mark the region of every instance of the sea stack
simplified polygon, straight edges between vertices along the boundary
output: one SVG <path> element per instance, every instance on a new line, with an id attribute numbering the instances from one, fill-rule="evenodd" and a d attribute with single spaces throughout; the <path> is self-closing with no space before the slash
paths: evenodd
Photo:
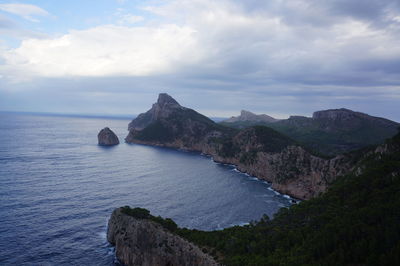
<path id="1" fill-rule="evenodd" d="M 119 140 L 115 133 L 110 129 L 107 127 L 106 127 L 100 131 L 98 135 L 98 144 L 104 146 L 110 146 L 117 145 L 119 144 Z"/>

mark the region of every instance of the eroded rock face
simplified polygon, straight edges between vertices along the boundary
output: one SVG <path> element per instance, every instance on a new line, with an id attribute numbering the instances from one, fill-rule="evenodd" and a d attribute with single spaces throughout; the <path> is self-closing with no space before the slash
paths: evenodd
<path id="1" fill-rule="evenodd" d="M 146 219 L 138 219 L 123 213 L 120 208 L 114 210 L 108 223 L 107 238 L 110 243 L 115 246 L 117 259 L 126 265 L 149 266 L 157 265 L 161 266 L 166 265 L 174 266 L 195 265 L 203 266 L 210 265 L 218 265 L 212 257 L 202 252 L 200 248 L 180 237 L 175 235 L 156 223 Z"/>
<path id="2" fill-rule="evenodd" d="M 98 135 L 98 144 L 104 146 L 108 146 L 117 145 L 119 144 L 119 140 L 115 133 L 110 129 L 107 127 L 106 127 L 100 131 Z"/>

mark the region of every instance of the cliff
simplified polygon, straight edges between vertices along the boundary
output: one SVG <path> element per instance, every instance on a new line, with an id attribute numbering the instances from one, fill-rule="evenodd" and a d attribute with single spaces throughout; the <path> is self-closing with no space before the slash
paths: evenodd
<path id="1" fill-rule="evenodd" d="M 165 94 L 160 94 L 159 98 L 149 111 L 139 116 L 129 124 L 129 133 L 125 140 L 129 143 L 137 143 L 175 148 L 196 151 L 213 156 L 214 160 L 218 162 L 236 165 L 239 170 L 272 183 L 272 187 L 278 191 L 300 199 L 309 199 L 325 191 L 331 182 L 339 175 L 345 174 L 351 170 L 356 159 L 356 154 L 340 155 L 330 159 L 321 158 L 306 149 L 295 141 L 268 127 L 256 126 L 241 130 L 237 130 L 214 123 L 213 121 L 191 109 L 182 106 L 170 96 Z"/>
<path id="2" fill-rule="evenodd" d="M 200 248 L 166 229 L 161 225 L 144 217 L 142 218 L 137 218 L 123 212 L 123 208 L 119 208 L 114 210 L 108 223 L 107 238 L 110 243 L 115 246 L 117 258 L 125 265 L 151 266 L 156 265 L 174 266 L 187 265 L 197 265 L 201 266 L 218 265 L 213 258 L 201 251 Z"/>
<path id="3" fill-rule="evenodd" d="M 282 193 L 287 194 L 300 199 L 309 199 L 318 195 L 326 190 L 330 183 L 334 181 L 337 176 L 343 175 L 351 170 L 357 158 L 357 154 L 353 154 L 339 155 L 332 159 L 325 159 L 314 155 L 292 140 L 269 128 L 260 126 L 256 126 L 241 131 L 228 142 L 221 145 L 217 148 L 217 152 L 213 155 L 215 161 L 236 165 L 238 170 L 265 180 L 272 183 L 272 188 Z"/>

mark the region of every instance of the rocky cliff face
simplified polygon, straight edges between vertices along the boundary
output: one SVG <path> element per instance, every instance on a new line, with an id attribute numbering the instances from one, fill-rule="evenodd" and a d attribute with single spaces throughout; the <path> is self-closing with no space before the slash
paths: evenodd
<path id="1" fill-rule="evenodd" d="M 353 166 L 351 155 L 340 155 L 332 159 L 324 159 L 312 154 L 293 140 L 270 128 L 261 126 L 256 126 L 242 130 L 234 130 L 217 124 L 207 118 L 188 108 L 180 106 L 172 97 L 160 94 L 159 100 L 150 110 L 131 122 L 129 128 L 129 133 L 126 139 L 127 142 L 169 147 L 196 151 L 211 155 L 215 161 L 236 165 L 239 170 L 268 181 L 272 183 L 274 189 L 300 199 L 309 199 L 325 191 L 336 176 L 344 174 L 351 170 Z"/>
<path id="2" fill-rule="evenodd" d="M 117 258 L 125 265 L 131 266 L 151 266 L 155 265 L 164 266 L 197 265 L 202 266 L 217 265 L 213 258 L 201 251 L 199 247 L 176 235 L 163 228 L 161 225 L 149 220 L 135 218 L 121 212 L 121 208 L 114 210 L 108 223 L 107 238 L 109 242 L 115 246 Z"/>
<path id="3" fill-rule="evenodd" d="M 343 155 L 338 156 L 332 159 L 327 159 L 321 158 L 312 154 L 296 143 L 291 139 L 283 137 L 279 133 L 265 127 L 253 127 L 242 131 L 232 138 L 231 142 L 227 144 L 230 148 L 230 153 L 225 152 L 223 144 L 219 146 L 213 156 L 215 161 L 236 165 L 239 170 L 272 183 L 272 187 L 279 192 L 301 199 L 308 199 L 316 196 L 325 191 L 330 183 L 334 181 L 336 177 L 348 173 L 352 168 L 354 164 L 355 156 L 351 154 Z"/>
<path id="4" fill-rule="evenodd" d="M 257 115 L 251 112 L 244 110 L 242 110 L 240 116 L 234 117 L 232 117 L 226 120 L 222 121 L 223 122 L 227 123 L 231 123 L 243 121 L 259 122 L 272 123 L 278 121 L 280 121 L 279 120 L 265 114 L 263 114 Z"/>
<path id="5" fill-rule="evenodd" d="M 107 127 L 103 129 L 98 133 L 98 144 L 101 145 L 106 146 L 110 146 L 119 144 L 119 140 L 115 133 L 110 129 Z"/>

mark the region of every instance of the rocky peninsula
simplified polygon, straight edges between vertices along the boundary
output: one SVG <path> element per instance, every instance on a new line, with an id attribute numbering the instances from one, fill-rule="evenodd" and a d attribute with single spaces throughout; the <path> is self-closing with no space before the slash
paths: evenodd
<path id="1" fill-rule="evenodd" d="M 125 265 L 131 266 L 136 265 L 150 266 L 157 265 L 161 266 L 184 265 L 192 266 L 190 265 L 207 266 L 218 265 L 214 259 L 209 255 L 204 253 L 199 247 L 173 233 L 161 224 L 153 221 L 148 217 L 153 217 L 144 209 L 139 208 L 131 209 L 128 207 L 123 207 L 114 210 L 108 223 L 107 239 L 111 244 L 115 246 L 117 258 Z M 159 217 L 160 221 L 166 221 Z"/>

